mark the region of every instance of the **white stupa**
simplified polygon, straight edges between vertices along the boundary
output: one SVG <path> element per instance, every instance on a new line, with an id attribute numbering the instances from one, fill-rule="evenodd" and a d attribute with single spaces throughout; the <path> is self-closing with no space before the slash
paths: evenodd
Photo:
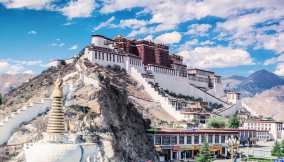
<path id="1" fill-rule="evenodd" d="M 55 83 L 54 89 L 52 94 L 53 100 L 51 109 L 50 109 L 48 117 L 47 132 L 43 140 L 37 143 L 26 144 L 24 147 L 26 162 L 91 162 L 96 161 L 98 151 L 96 143 L 76 143 L 68 142 L 68 135 L 65 131 L 64 115 L 63 108 L 63 86 L 62 79 L 58 79 Z"/>

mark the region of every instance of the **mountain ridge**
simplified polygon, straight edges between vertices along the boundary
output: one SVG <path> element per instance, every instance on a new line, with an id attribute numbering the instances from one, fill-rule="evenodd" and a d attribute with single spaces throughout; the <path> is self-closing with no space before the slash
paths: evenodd
<path id="1" fill-rule="evenodd" d="M 5 74 L 0 74 L 0 92 L 1 94 L 5 94 L 9 92 L 11 90 L 19 86 L 23 83 L 27 81 L 33 77 L 35 76 L 31 74 L 11 74 L 3 73 Z"/>
<path id="2" fill-rule="evenodd" d="M 224 88 L 227 89 L 232 90 L 232 89 L 242 93 L 242 95 L 247 97 L 247 96 L 251 97 L 266 90 L 268 90 L 274 87 L 284 85 L 284 79 L 281 77 L 264 69 L 263 69 L 253 73 L 247 77 L 240 76 L 236 75 L 228 76 L 230 77 L 225 77 L 223 82 L 224 84 Z"/>

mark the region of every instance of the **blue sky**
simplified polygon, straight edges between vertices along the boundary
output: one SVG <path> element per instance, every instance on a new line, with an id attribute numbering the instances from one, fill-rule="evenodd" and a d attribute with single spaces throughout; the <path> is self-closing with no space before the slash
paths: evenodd
<path id="1" fill-rule="evenodd" d="M 104 1 L 100 0 L 66 0 L 62 1 L 56 0 L 0 0 L 0 73 L 32 73 L 37 74 L 47 67 L 48 62 L 54 59 L 67 58 L 76 54 L 89 43 L 91 34 L 100 34 L 112 37 L 119 34 L 130 38 L 141 39 L 148 39 L 160 43 L 169 44 L 171 52 L 184 56 L 184 61 L 188 66 L 212 70 L 222 75 L 229 75 L 236 74 L 246 76 L 260 69 L 266 69 L 279 75 L 284 75 L 284 0 L 249 0 L 245 1 L 229 0 L 143 0 L 110 0 Z"/>

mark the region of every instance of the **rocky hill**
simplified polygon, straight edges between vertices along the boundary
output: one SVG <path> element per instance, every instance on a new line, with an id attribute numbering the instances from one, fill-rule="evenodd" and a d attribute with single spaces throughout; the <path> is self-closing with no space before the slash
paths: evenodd
<path id="1" fill-rule="evenodd" d="M 65 118 L 69 132 L 83 134 L 81 141 L 92 141 L 98 144 L 102 157 L 99 161 L 112 161 L 123 162 L 147 160 L 157 161 L 157 157 L 153 146 L 147 136 L 146 131 L 152 124 L 159 123 L 171 117 L 158 107 L 152 111 L 148 109 L 152 104 L 148 107 L 140 104 L 146 102 L 152 102 L 148 97 L 137 85 L 137 83 L 128 76 L 125 71 L 117 67 L 102 68 L 85 60 L 80 59 L 71 64 L 63 65 L 56 68 L 50 68 L 5 95 L 5 103 L 1 107 L 2 117 L 10 113 L 15 111 L 30 101 L 36 101 L 41 98 L 50 96 L 52 84 L 60 74 L 64 79 L 64 90 L 65 94 L 64 103 Z M 12 144 L 39 139 L 43 137 L 46 126 L 46 122 L 47 114 L 45 113 L 35 119 L 31 122 L 21 126 L 9 139 L 8 144 Z"/>
<path id="2" fill-rule="evenodd" d="M 284 111 L 284 86 L 277 86 L 258 94 L 253 97 L 244 98 L 243 101 L 256 112 L 261 115 L 267 117 L 271 117 L 277 120 L 283 121 Z"/>

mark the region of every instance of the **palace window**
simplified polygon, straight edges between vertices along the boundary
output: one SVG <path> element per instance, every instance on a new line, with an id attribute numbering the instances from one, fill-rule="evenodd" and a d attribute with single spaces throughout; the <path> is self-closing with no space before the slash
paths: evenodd
<path id="1" fill-rule="evenodd" d="M 162 136 L 162 145 L 170 145 L 170 136 Z"/>
<path id="2" fill-rule="evenodd" d="M 200 136 L 196 135 L 194 137 L 194 144 L 199 144 L 199 137 Z"/>
<path id="3" fill-rule="evenodd" d="M 192 144 L 192 136 L 187 136 L 187 144 Z"/>
<path id="4" fill-rule="evenodd" d="M 179 136 L 179 144 L 184 144 L 184 136 Z"/>
<path id="5" fill-rule="evenodd" d="M 219 143 L 219 135 L 215 135 L 215 143 Z"/>
<path id="6" fill-rule="evenodd" d="M 213 143 L 213 135 L 208 135 L 208 143 Z"/>
<path id="7" fill-rule="evenodd" d="M 157 145 L 161 145 L 161 136 L 160 135 L 156 135 L 155 138 L 155 144 Z"/>
<path id="8" fill-rule="evenodd" d="M 221 143 L 225 143 L 225 135 L 224 135 L 222 136 L 221 137 Z"/>
<path id="9" fill-rule="evenodd" d="M 205 135 L 202 135 L 201 138 L 201 142 L 203 143 L 207 142 L 207 140 Z"/>
<path id="10" fill-rule="evenodd" d="M 176 145 L 177 143 L 177 136 L 171 136 L 171 143 L 170 141 L 171 145 Z"/>

